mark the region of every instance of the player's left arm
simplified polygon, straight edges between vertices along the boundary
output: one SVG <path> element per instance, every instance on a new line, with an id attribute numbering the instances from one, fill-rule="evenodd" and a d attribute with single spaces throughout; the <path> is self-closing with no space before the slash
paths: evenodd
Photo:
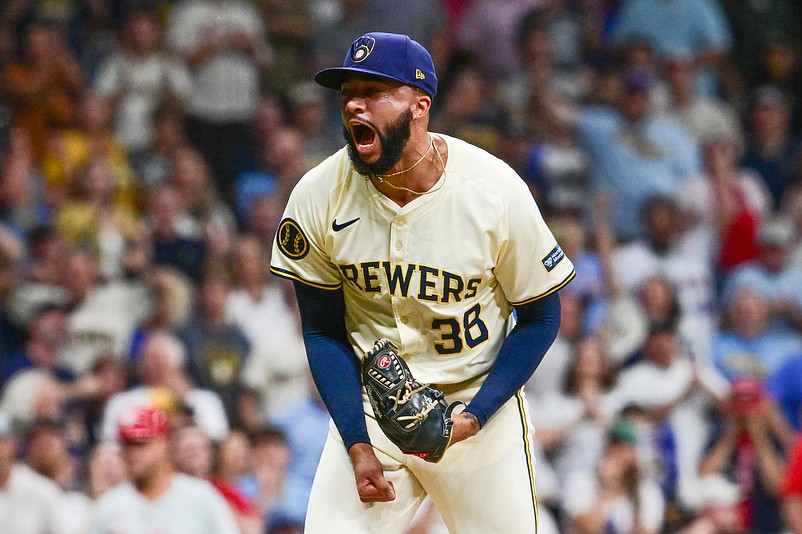
<path id="1" fill-rule="evenodd" d="M 561 309 L 558 292 L 554 292 L 535 301 L 516 306 L 517 323 L 503 343 L 497 358 L 490 370 L 488 376 L 476 395 L 463 411 L 453 417 L 452 444 L 476 434 L 489 418 L 523 386 L 533 374 L 556 337 L 560 325 Z"/>

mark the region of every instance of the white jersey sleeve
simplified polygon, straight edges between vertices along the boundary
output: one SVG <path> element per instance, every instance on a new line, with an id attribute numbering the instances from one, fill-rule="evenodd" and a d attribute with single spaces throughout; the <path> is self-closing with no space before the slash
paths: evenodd
<path id="1" fill-rule="evenodd" d="M 521 179 L 516 176 L 498 184 L 507 186 L 509 190 L 503 198 L 505 203 L 504 218 L 500 226 L 502 238 L 500 253 L 494 273 L 501 286 L 508 301 L 513 305 L 518 305 L 533 301 L 560 289 L 573 278 L 574 270 L 572 263 L 566 256 L 545 222 L 533 198 Z"/>
<path id="2" fill-rule="evenodd" d="M 330 201 L 329 197 L 339 176 L 346 172 L 347 159 L 342 150 L 307 173 L 293 190 L 278 228 L 271 257 L 271 271 L 276 275 L 300 281 L 309 285 L 326 289 L 335 289 L 341 287 L 341 278 L 340 273 L 329 255 L 328 216 Z"/>

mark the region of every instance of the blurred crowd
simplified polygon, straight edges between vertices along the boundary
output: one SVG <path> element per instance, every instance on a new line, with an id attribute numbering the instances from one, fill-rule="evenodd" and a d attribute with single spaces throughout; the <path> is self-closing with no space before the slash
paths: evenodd
<path id="1" fill-rule="evenodd" d="M 308 373 L 292 287 L 267 274 L 271 244 L 289 191 L 305 172 L 343 145 L 337 95 L 310 82 L 317 69 L 340 64 L 352 40 L 369 30 L 406 33 L 432 50 L 441 84 L 432 109 L 431 130 L 463 138 L 504 159 L 527 183 L 578 275 L 561 293 L 563 317 L 559 336 L 525 390 L 535 430 L 540 533 L 802 533 L 802 90 L 802 6 L 795 0 L 4 0 L 0 7 L 0 533 L 86 534 L 145 473 L 179 472 L 186 492 L 200 478 L 210 480 L 241 533 L 301 533 L 309 489 L 330 422 Z M 425 505 L 410 533 L 445 533 L 433 507 Z"/>

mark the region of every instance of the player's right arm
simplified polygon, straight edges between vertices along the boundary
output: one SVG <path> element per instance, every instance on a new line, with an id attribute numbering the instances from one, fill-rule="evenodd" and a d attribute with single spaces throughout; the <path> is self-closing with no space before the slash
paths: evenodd
<path id="1" fill-rule="evenodd" d="M 348 343 L 345 324 L 345 307 L 342 289 L 321 289 L 296 281 L 294 285 L 302 322 L 302 330 L 311 373 L 322 398 L 339 432 L 351 459 L 360 498 L 363 502 L 381 502 L 393 500 L 395 496 L 392 484 L 385 479 L 382 466 L 370 444 L 363 411 L 359 362 Z"/>

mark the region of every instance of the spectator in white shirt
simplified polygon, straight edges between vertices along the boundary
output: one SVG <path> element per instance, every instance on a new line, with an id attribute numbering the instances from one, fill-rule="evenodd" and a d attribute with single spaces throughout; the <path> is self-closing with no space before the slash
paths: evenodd
<path id="1" fill-rule="evenodd" d="M 162 534 L 240 534 L 232 512 L 225 501 L 208 481 L 176 472 L 171 461 L 168 416 L 166 412 L 152 407 L 137 407 L 125 413 L 116 431 L 123 447 L 123 457 L 131 480 L 121 484 L 104 493 L 98 502 L 91 534 L 110 534 L 120 532 L 158 532 Z"/>
<path id="2" fill-rule="evenodd" d="M 215 441 L 220 441 L 226 437 L 229 431 L 229 423 L 220 397 L 212 391 L 196 388 L 188 379 L 185 371 L 186 353 L 184 346 L 175 336 L 167 332 L 161 331 L 150 334 L 143 346 L 137 367 L 141 381 L 141 385 L 117 394 L 110 398 L 105 409 L 100 430 L 102 441 L 113 441 L 116 437 L 116 429 L 123 414 L 135 407 L 179 402 L 189 409 L 195 422 Z"/>
<path id="3" fill-rule="evenodd" d="M 12 429 L 11 419 L 4 413 L 0 412 L 0 532 L 12 534 L 61 534 L 60 502 L 63 494 L 55 483 L 38 474 L 24 464 L 16 462 L 18 443 Z"/>
<path id="4" fill-rule="evenodd" d="M 151 145 L 153 138 L 153 114 L 163 103 L 180 109 L 191 90 L 192 83 L 188 69 L 181 58 L 169 55 L 161 49 L 161 28 L 154 13 L 144 10 L 135 10 L 129 14 L 122 30 L 120 48 L 107 59 L 100 69 L 95 86 L 98 96 L 111 103 L 115 113 L 115 132 L 123 145 L 134 159 Z"/>

